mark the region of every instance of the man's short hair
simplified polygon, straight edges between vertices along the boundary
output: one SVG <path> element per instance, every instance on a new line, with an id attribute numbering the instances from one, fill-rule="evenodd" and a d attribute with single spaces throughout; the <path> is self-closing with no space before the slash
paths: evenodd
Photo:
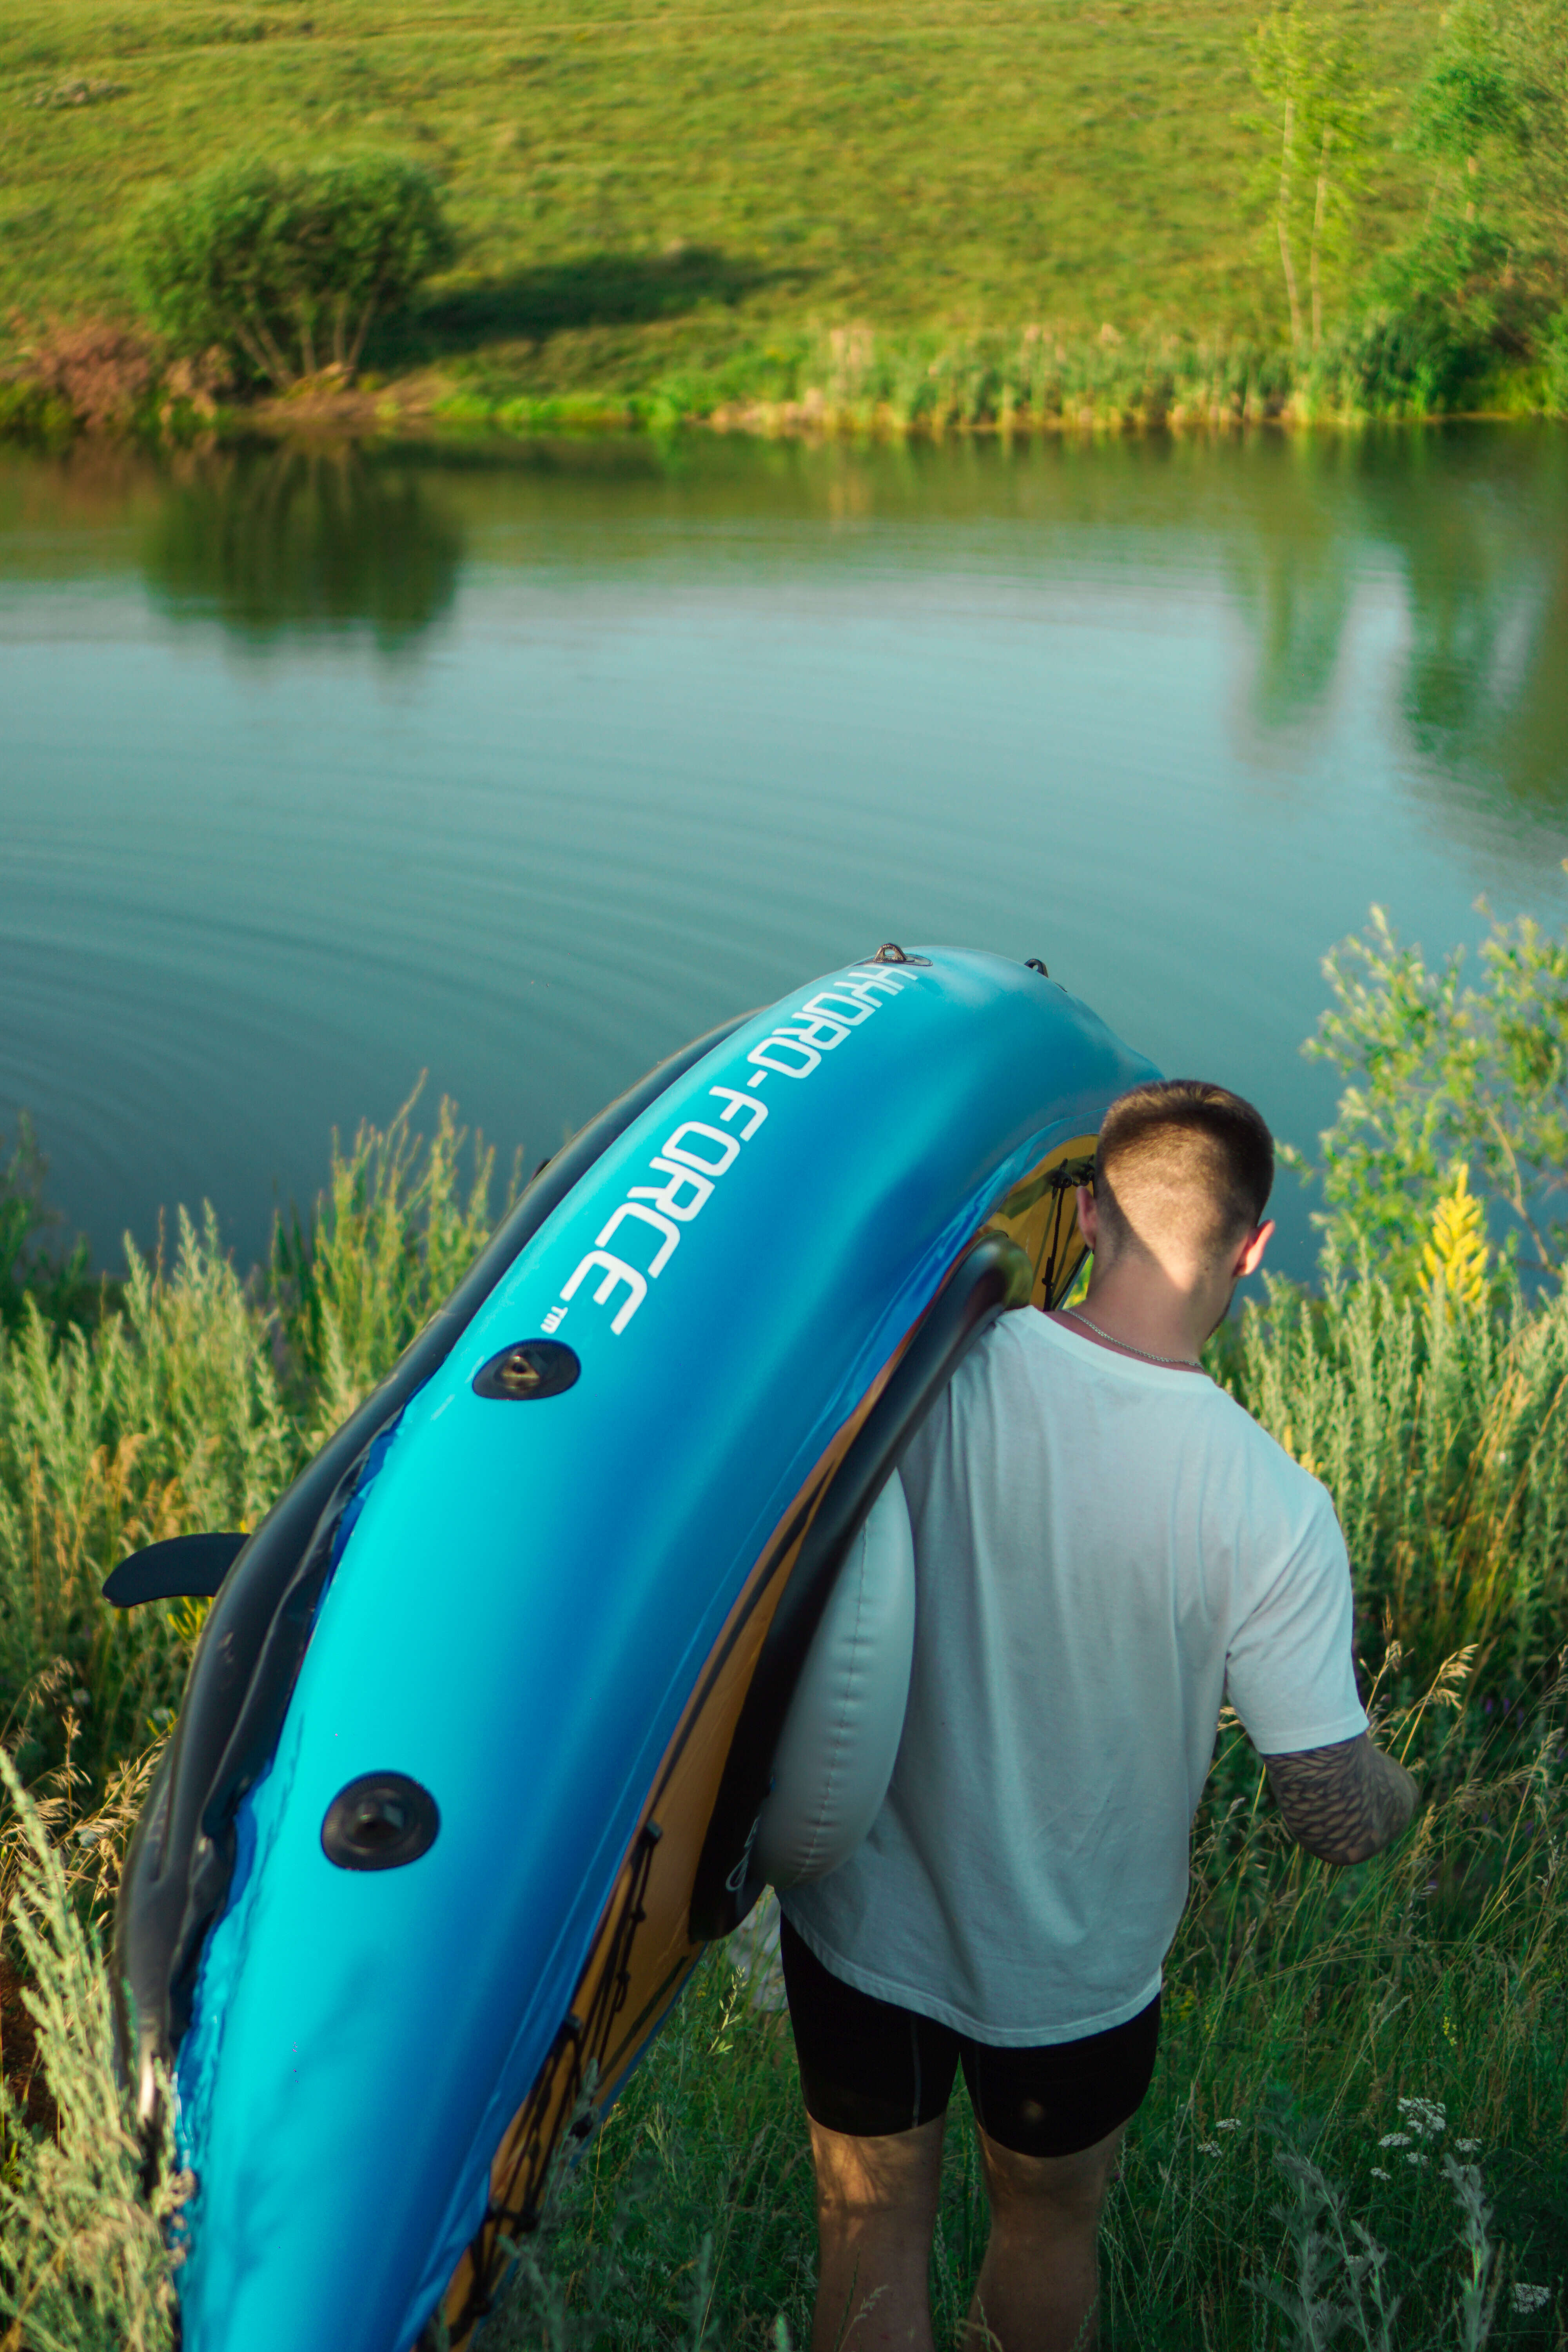
<path id="1" fill-rule="evenodd" d="M 1274 1182 L 1274 1142 L 1264 1118 L 1251 1104 L 1224 1087 L 1197 1080 L 1179 1079 L 1142 1084 L 1112 1102 L 1100 1131 L 1095 1163 L 1095 1193 L 1099 1214 L 1113 1251 L 1130 1236 L 1151 1247 L 1164 1240 L 1205 1261 L 1222 1253 L 1260 1223 Z"/>

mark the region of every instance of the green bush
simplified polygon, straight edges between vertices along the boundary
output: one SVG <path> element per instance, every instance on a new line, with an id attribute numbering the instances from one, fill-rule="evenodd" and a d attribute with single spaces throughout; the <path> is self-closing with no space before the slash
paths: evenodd
<path id="1" fill-rule="evenodd" d="M 1468 1166 L 1502 1228 L 1505 1249 L 1537 1277 L 1562 1282 L 1568 1264 L 1568 933 L 1547 932 L 1528 917 L 1493 926 L 1479 952 L 1479 987 L 1464 985 L 1462 947 L 1429 969 L 1419 947 L 1405 947 L 1376 906 L 1364 933 L 1341 942 L 1323 961 L 1335 1000 L 1303 1050 L 1334 1066 L 1346 1080 L 1332 1126 L 1321 1133 L 1322 1166 L 1312 1171 L 1295 1151 L 1285 1156 L 1303 1172 L 1321 1177 L 1326 1209 L 1315 1214 L 1333 1259 L 1349 1265 L 1363 1252 L 1398 1290 L 1420 1284 L 1432 1206 L 1458 1164 Z"/>
<path id="2" fill-rule="evenodd" d="M 420 167 L 392 157 L 365 156 L 289 167 L 253 162 L 226 166 L 153 200 L 132 226 L 129 255 L 133 280 L 147 315 L 175 350 L 194 353 L 219 346 L 244 371 L 280 390 L 328 370 L 352 380 L 374 321 L 405 305 L 424 278 L 451 259 L 453 246 L 435 183 Z"/>
<path id="3" fill-rule="evenodd" d="M 1331 404 L 1342 410 L 1388 416 L 1422 416 L 1460 413 L 1484 406 L 1500 365 L 1517 364 L 1531 349 L 1531 304 L 1523 288 L 1507 284 L 1507 237 L 1489 225 L 1447 216 L 1433 219 L 1417 240 L 1374 272 L 1370 305 L 1323 347 L 1315 374 Z"/>
<path id="4" fill-rule="evenodd" d="M 1380 296 L 1392 319 L 1371 331 L 1368 354 L 1397 378 L 1404 362 L 1420 393 L 1410 405 L 1453 409 L 1485 403 L 1499 373 L 1541 366 L 1551 390 L 1554 321 L 1568 285 L 1568 0 L 1465 0 L 1448 17 L 1426 76 L 1414 96 L 1410 147 L 1431 173 L 1422 231 L 1384 267 Z"/>

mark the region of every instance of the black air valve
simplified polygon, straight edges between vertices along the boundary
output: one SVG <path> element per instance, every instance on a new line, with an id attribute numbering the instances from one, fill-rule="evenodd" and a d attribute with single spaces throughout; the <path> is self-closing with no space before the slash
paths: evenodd
<path id="1" fill-rule="evenodd" d="M 434 1843 L 440 1826 L 438 1808 L 430 1793 L 410 1777 L 397 1772 L 374 1772 L 355 1778 L 334 1798 L 322 1822 L 321 1843 L 328 1859 L 342 1869 L 376 1871 L 402 1866 L 419 1859 Z"/>

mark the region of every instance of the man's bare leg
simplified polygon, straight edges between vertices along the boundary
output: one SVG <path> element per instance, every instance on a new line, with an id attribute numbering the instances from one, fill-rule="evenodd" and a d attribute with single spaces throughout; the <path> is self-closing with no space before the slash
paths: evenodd
<path id="1" fill-rule="evenodd" d="M 1125 2134 L 1123 2126 L 1091 2147 L 1068 2158 L 1031 2158 L 997 2146 L 982 2131 L 979 2135 L 992 2218 L 990 2238 L 968 2319 L 963 2352 L 1090 2352 L 1095 2341 L 1099 2291 L 1097 2256 L 1099 2225 L 1114 2161 Z"/>
<path id="2" fill-rule="evenodd" d="M 933 2352 L 928 2269 L 939 2196 L 944 2116 L 906 2132 L 869 2139 L 839 2135 L 811 2120 L 820 2263 L 811 2352 Z"/>

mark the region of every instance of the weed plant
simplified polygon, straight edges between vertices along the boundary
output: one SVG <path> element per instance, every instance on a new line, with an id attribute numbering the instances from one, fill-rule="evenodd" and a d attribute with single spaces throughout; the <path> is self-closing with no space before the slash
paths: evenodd
<path id="1" fill-rule="evenodd" d="M 1168 1968 L 1163 2048 L 1154 2089 L 1131 2133 L 1104 2238 L 1105 2341 L 1111 2347 L 1401 2347 L 1561 2342 L 1563 2248 L 1568 2244 L 1568 1875 L 1564 1875 L 1564 1696 L 1556 1655 L 1568 1610 L 1568 1474 L 1560 1423 L 1568 1387 L 1568 1297 L 1483 1283 L 1463 1200 L 1444 1202 L 1427 1276 L 1398 1291 L 1360 1265 L 1333 1266 L 1319 1297 L 1278 1286 L 1215 1355 L 1215 1373 L 1336 1496 L 1357 1578 L 1360 1643 L 1379 1737 L 1418 1770 L 1427 1799 L 1412 1832 L 1385 1858 L 1335 1874 L 1285 1842 L 1246 1738 L 1226 1722 L 1195 1835 L 1192 1900 Z M 110 1612 L 97 1587 L 124 1551 L 163 1533 L 249 1525 L 442 1300 L 490 1228 L 494 1163 L 443 1106 L 428 1142 L 415 1136 L 409 1109 L 333 1154 L 330 1188 L 309 1217 L 280 1226 L 268 1265 L 243 1282 L 220 1252 L 214 1218 L 179 1218 L 168 1255 L 128 1257 L 123 1283 L 72 1322 L 30 1292 L 0 1347 L 0 1698 L 11 1755 L 3 1878 L 12 1922 L 0 2000 L 0 2062 L 41 2071 L 43 2094 L 6 2108 L 0 2220 L 0 2346 L 163 2347 L 180 2183 L 148 2214 L 112 2089 L 102 1939 L 124 1840 L 178 1695 L 199 1612 L 184 1604 Z M 491 2348 L 779 2347 L 805 2341 L 814 2272 L 809 2159 L 785 2025 L 759 1976 L 716 1951 L 528 2242 L 487 2340 Z M 950 2129 L 932 2288 L 944 2342 L 964 2311 L 985 2232 L 973 2130 L 960 2093 Z"/>

